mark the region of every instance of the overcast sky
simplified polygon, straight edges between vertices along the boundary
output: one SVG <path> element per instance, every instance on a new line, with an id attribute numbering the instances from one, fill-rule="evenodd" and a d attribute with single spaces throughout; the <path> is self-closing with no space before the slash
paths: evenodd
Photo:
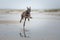
<path id="1" fill-rule="evenodd" d="M 24 9 L 28 6 L 31 6 L 33 10 L 34 9 L 51 9 L 60 8 L 60 0 L 0 0 L 0 9 Z"/>

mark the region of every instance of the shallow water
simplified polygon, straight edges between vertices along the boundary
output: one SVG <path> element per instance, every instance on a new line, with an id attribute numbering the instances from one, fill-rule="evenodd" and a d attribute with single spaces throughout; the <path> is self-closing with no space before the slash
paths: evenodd
<path id="1" fill-rule="evenodd" d="M 30 21 L 26 21 L 26 26 L 25 26 L 27 30 L 29 30 L 26 34 L 30 36 L 32 38 L 24 38 L 20 37 L 19 33 L 22 32 L 23 22 L 22 20 L 22 23 L 19 23 L 17 24 L 18 23 L 14 24 L 16 23 L 10 24 L 13 22 L 9 23 L 5 23 L 7 24 L 3 23 L 1 24 L 0 22 L 0 40 L 60 40 L 60 16 L 52 15 L 46 15 L 42 13 L 31 13 L 32 17 L 33 17 Z M 10 21 L 14 20 L 15 22 L 19 22 L 20 18 L 20 14 L 0 14 L 0 20 L 6 21 L 6 20 Z M 53 14 L 52 12 L 51 14 Z"/>

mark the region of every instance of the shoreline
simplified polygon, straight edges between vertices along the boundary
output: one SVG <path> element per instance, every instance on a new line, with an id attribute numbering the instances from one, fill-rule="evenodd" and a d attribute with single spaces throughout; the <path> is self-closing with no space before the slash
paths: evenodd
<path id="1" fill-rule="evenodd" d="M 19 21 L 9 20 L 0 20 L 0 24 L 20 24 L 20 22 Z"/>

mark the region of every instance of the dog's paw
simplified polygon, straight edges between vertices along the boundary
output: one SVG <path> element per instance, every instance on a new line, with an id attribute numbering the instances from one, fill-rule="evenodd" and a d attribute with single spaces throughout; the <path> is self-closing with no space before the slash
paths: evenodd
<path id="1" fill-rule="evenodd" d="M 31 17 L 30 17 L 31 19 L 33 18 Z"/>

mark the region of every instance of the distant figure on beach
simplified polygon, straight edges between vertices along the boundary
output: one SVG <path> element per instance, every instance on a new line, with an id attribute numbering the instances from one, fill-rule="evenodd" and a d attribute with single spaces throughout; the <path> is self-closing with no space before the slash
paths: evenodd
<path id="1" fill-rule="evenodd" d="M 20 24 L 23 18 L 25 18 L 25 22 L 27 18 L 29 22 L 30 18 L 32 18 L 30 13 L 31 11 L 31 7 L 27 7 L 27 11 L 26 9 L 21 15 L 21 17 Z"/>
<path id="2" fill-rule="evenodd" d="M 22 19 L 24 19 L 23 28 L 23 34 L 24 34 L 23 36 L 21 32 L 20 35 L 22 37 L 24 37 L 22 36 L 27 37 L 25 31 L 25 23 L 27 18 L 29 22 L 30 18 L 32 18 L 30 13 L 31 11 L 31 7 L 27 7 L 27 11 L 26 9 L 23 13 L 22 11 L 20 22 L 21 24 Z"/>

